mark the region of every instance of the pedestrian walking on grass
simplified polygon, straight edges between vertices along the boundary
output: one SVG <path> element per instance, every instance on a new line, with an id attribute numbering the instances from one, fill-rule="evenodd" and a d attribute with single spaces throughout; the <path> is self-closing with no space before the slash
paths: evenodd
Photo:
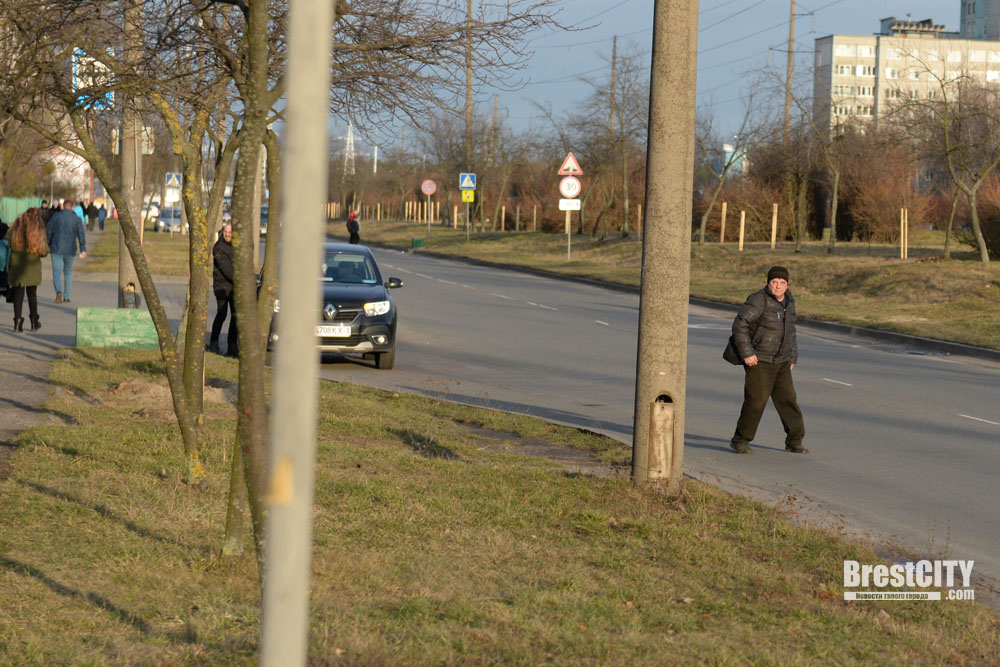
<path id="1" fill-rule="evenodd" d="M 62 209 L 53 214 L 47 225 L 47 239 L 52 255 L 52 269 L 56 303 L 70 302 L 73 274 L 73 264 L 77 254 L 78 245 L 80 259 L 87 257 L 85 232 L 82 219 L 75 214 L 71 203 L 65 202 Z"/>
<path id="2" fill-rule="evenodd" d="M 104 204 L 102 203 L 98 210 L 97 214 L 98 228 L 100 231 L 104 231 L 104 226 L 108 213 L 106 208 Z"/>
<path id="3" fill-rule="evenodd" d="M 219 238 L 213 248 L 213 291 L 217 300 L 217 312 L 212 326 L 208 350 L 221 355 L 219 344 L 220 333 L 228 312 L 230 319 L 227 340 L 227 349 L 226 356 L 234 357 L 238 356 L 238 335 L 234 297 L 234 275 L 232 257 L 232 224 L 226 224 L 221 230 Z"/>
<path id="4" fill-rule="evenodd" d="M 41 258 L 49 255 L 49 248 L 46 241 L 46 230 L 38 208 L 31 208 L 17 218 L 7 233 L 6 238 L 10 245 L 10 258 L 8 276 L 14 309 L 14 332 L 23 332 L 23 302 L 27 294 L 29 309 L 30 331 L 36 331 L 41 328 L 37 305 L 37 287 L 41 284 L 42 272 Z"/>
<path id="5" fill-rule="evenodd" d="M 359 222 L 357 218 L 356 211 L 350 211 L 346 225 L 347 230 L 350 236 L 349 241 L 350 244 L 360 244 L 360 237 L 359 233 L 360 229 Z"/>
<path id="6" fill-rule="evenodd" d="M 768 270 L 766 287 L 749 296 L 738 312 L 732 326 L 733 339 L 745 369 L 744 401 L 730 446 L 738 453 L 748 454 L 768 399 L 773 402 L 786 433 L 785 450 L 794 453 L 807 453 L 802 445 L 805 429 L 792 379 L 792 371 L 797 361 L 797 345 L 795 327 L 795 303 L 792 294 L 788 289 L 789 273 L 785 267 L 773 266 Z"/>

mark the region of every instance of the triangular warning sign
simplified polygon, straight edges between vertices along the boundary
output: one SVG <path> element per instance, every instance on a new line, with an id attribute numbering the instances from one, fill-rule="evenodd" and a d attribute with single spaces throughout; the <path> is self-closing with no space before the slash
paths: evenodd
<path id="1" fill-rule="evenodd" d="M 464 174 L 462 179 L 460 183 L 460 189 L 475 189 L 475 182 L 470 174 Z"/>
<path id="2" fill-rule="evenodd" d="M 567 175 L 580 176 L 583 172 L 572 152 L 570 152 L 567 156 L 558 172 L 558 175 Z"/>

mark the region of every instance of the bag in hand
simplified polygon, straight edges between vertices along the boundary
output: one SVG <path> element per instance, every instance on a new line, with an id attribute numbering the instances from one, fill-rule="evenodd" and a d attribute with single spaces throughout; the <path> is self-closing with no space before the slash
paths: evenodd
<path id="1" fill-rule="evenodd" d="M 742 365 L 744 362 L 738 351 L 733 336 L 731 335 L 722 356 L 724 360 L 734 365 Z"/>

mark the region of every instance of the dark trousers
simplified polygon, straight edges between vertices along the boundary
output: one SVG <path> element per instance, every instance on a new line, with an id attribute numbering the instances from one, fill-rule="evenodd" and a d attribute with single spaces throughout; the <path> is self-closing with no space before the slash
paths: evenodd
<path id="1" fill-rule="evenodd" d="M 217 345 L 219 341 L 220 334 L 228 312 L 230 319 L 228 334 L 227 351 L 236 351 L 238 348 L 238 336 L 234 297 L 234 292 L 218 290 L 214 292 L 217 300 L 217 313 L 213 322 L 210 339 L 210 344 Z"/>
<path id="2" fill-rule="evenodd" d="M 349 243 L 352 244 L 360 244 L 360 237 L 358 232 L 350 232 Z"/>
<path id="3" fill-rule="evenodd" d="M 10 287 L 13 295 L 14 319 L 22 319 L 23 304 L 26 292 L 27 294 L 30 318 L 33 321 L 38 319 L 37 300 L 37 286 L 16 286 Z"/>
<path id="4" fill-rule="evenodd" d="M 745 372 L 744 401 L 732 440 L 734 444 L 749 443 L 754 439 L 761 417 L 770 397 L 778 413 L 786 434 L 785 447 L 797 447 L 801 445 L 805 432 L 802 414 L 797 401 L 789 362 L 779 364 L 759 362 L 755 367 L 744 366 Z"/>

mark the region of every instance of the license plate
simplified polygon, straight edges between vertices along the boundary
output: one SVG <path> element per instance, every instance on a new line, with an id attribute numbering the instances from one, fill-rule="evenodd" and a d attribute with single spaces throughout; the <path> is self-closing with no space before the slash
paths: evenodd
<path id="1" fill-rule="evenodd" d="M 349 337 L 351 334 L 351 325 L 319 325 L 315 327 L 315 335 L 319 337 Z"/>

